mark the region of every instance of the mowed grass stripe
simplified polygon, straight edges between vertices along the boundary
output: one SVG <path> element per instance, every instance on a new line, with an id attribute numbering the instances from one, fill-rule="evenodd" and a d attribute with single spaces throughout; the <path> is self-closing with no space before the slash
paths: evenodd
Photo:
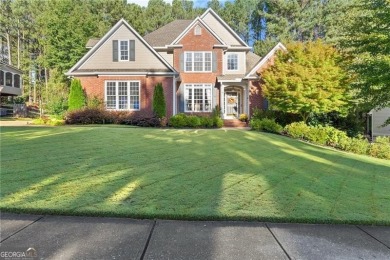
<path id="1" fill-rule="evenodd" d="M 40 128 L 20 127 L 1 127 L 1 194 L 0 209 L 4 211 L 74 215 L 88 215 L 186 219 L 237 219 L 287 222 L 389 224 L 390 220 L 390 183 L 389 179 L 390 165 L 388 161 L 340 152 L 311 145 L 280 136 L 248 131 L 224 130 L 186 130 L 134 128 L 120 126 L 47 127 Z"/>

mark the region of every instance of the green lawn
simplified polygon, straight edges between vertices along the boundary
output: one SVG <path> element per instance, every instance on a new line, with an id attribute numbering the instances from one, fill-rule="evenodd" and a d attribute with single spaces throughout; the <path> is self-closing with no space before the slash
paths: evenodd
<path id="1" fill-rule="evenodd" d="M 1 127 L 1 198 L 0 207 L 1 211 L 78 215 L 120 216 L 146 218 L 193 219 L 229 219 L 295 222 L 380 224 L 390 226 L 390 161 L 340 152 L 307 144 L 281 136 L 249 131 L 227 130 L 188 130 L 136 128 L 120 126 L 31 127 Z"/>

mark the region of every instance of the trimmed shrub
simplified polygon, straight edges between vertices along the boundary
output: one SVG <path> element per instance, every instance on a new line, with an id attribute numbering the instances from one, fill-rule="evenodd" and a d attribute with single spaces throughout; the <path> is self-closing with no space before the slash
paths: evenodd
<path id="1" fill-rule="evenodd" d="M 239 120 L 243 122 L 247 122 L 248 120 L 248 115 L 246 114 L 240 114 L 239 119 Z"/>
<path id="2" fill-rule="evenodd" d="M 83 108 L 85 106 L 86 102 L 86 100 L 84 92 L 82 88 L 81 83 L 79 79 L 73 79 L 71 83 L 70 92 L 68 102 L 68 110 L 71 111 Z"/>
<path id="3" fill-rule="evenodd" d="M 108 124 L 113 122 L 113 120 L 112 116 L 109 112 L 102 109 L 94 108 L 85 108 L 83 109 L 82 109 L 71 111 L 66 115 L 65 122 L 68 124 Z"/>
<path id="4" fill-rule="evenodd" d="M 186 117 L 186 126 L 189 127 L 193 128 L 197 128 L 201 126 L 201 121 L 200 117 L 191 115 Z"/>
<path id="5" fill-rule="evenodd" d="M 201 122 L 201 125 L 204 127 L 208 128 L 212 128 L 214 126 L 214 122 L 213 118 L 209 117 L 202 117 L 200 118 Z"/>
<path id="6" fill-rule="evenodd" d="M 153 111 L 156 117 L 158 118 L 162 118 L 166 117 L 166 105 L 162 83 L 158 83 L 155 87 L 154 91 L 153 100 Z"/>
<path id="7" fill-rule="evenodd" d="M 385 159 L 389 159 L 390 161 L 390 136 L 388 137 L 377 137 L 374 144 L 373 142 L 369 148 L 369 149 L 368 153 L 372 156 L 379 158 Z"/>
<path id="8" fill-rule="evenodd" d="M 186 115 L 182 113 L 174 115 L 170 118 L 169 125 L 176 128 L 181 128 L 186 126 Z"/>
<path id="9" fill-rule="evenodd" d="M 195 116 L 197 115 L 187 115 L 183 113 L 180 113 L 175 115 L 171 117 L 169 121 L 169 125 L 172 127 L 179 128 L 187 127 L 192 128 L 197 128 L 201 127 L 206 128 L 217 127 L 219 128 L 223 126 L 223 120 L 219 117 Z"/>
<path id="10" fill-rule="evenodd" d="M 307 133 L 309 132 L 310 128 L 310 127 L 303 122 L 295 122 L 285 126 L 284 130 L 287 134 L 293 138 L 298 139 L 306 139 Z"/>
<path id="11" fill-rule="evenodd" d="M 214 126 L 217 128 L 221 128 L 223 127 L 223 123 L 224 123 L 222 118 L 218 117 L 215 117 L 213 121 L 214 121 Z"/>
<path id="12" fill-rule="evenodd" d="M 282 133 L 283 129 L 283 127 L 277 123 L 276 123 L 274 119 L 271 119 L 266 118 L 262 119 L 252 119 L 250 123 L 251 127 L 253 130 L 262 131 L 273 133 L 278 133 L 278 134 Z"/>

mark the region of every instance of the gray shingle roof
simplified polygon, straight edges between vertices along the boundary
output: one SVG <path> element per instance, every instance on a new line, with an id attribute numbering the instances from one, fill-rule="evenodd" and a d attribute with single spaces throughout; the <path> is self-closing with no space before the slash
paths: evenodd
<path id="1" fill-rule="evenodd" d="M 246 56 L 246 74 L 250 73 L 250 72 L 261 59 L 261 57 L 252 52 L 248 52 Z M 255 75 L 249 75 L 252 76 L 257 76 Z"/>
<path id="2" fill-rule="evenodd" d="M 97 42 L 101 39 L 99 38 L 91 38 L 91 40 L 90 38 L 86 44 L 86 48 L 91 48 L 97 44 Z"/>
<path id="3" fill-rule="evenodd" d="M 143 37 L 152 47 L 162 47 L 166 45 L 170 44 L 189 26 L 193 20 L 176 20 L 148 34 Z"/>

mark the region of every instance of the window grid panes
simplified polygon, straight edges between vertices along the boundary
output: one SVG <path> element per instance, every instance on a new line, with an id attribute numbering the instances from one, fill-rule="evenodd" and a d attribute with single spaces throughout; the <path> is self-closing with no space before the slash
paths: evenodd
<path id="1" fill-rule="evenodd" d="M 140 110 L 140 83 L 132 81 L 107 81 L 106 84 L 106 105 L 107 109 L 128 110 Z"/>
<path id="2" fill-rule="evenodd" d="M 120 47 L 120 59 L 121 61 L 125 61 L 129 60 L 129 43 L 126 39 L 126 41 L 119 41 Z"/>
<path id="3" fill-rule="evenodd" d="M 192 53 L 186 53 L 186 57 L 185 70 L 188 71 L 192 71 Z"/>
<path id="4" fill-rule="evenodd" d="M 197 72 L 211 72 L 212 70 L 212 53 L 210 52 L 186 52 L 185 55 L 185 71 L 190 72 L 192 71 Z"/>
<path id="5" fill-rule="evenodd" d="M 139 108 L 139 83 L 137 82 L 130 82 L 130 109 L 133 109 L 138 110 Z"/>
<path id="6" fill-rule="evenodd" d="M 127 82 L 118 82 L 118 98 L 119 104 L 118 108 L 121 109 L 127 109 L 128 107 L 128 94 Z"/>
<path id="7" fill-rule="evenodd" d="M 116 109 L 116 86 L 115 82 L 107 82 L 106 91 L 106 103 L 107 109 Z"/>
<path id="8" fill-rule="evenodd" d="M 227 69 L 230 70 L 238 70 L 238 55 L 236 54 L 228 54 L 227 63 L 227 67 L 228 65 Z"/>
<path id="9" fill-rule="evenodd" d="M 212 106 L 212 92 L 211 85 L 209 84 L 187 84 L 185 87 L 185 102 L 186 112 L 211 112 Z"/>

